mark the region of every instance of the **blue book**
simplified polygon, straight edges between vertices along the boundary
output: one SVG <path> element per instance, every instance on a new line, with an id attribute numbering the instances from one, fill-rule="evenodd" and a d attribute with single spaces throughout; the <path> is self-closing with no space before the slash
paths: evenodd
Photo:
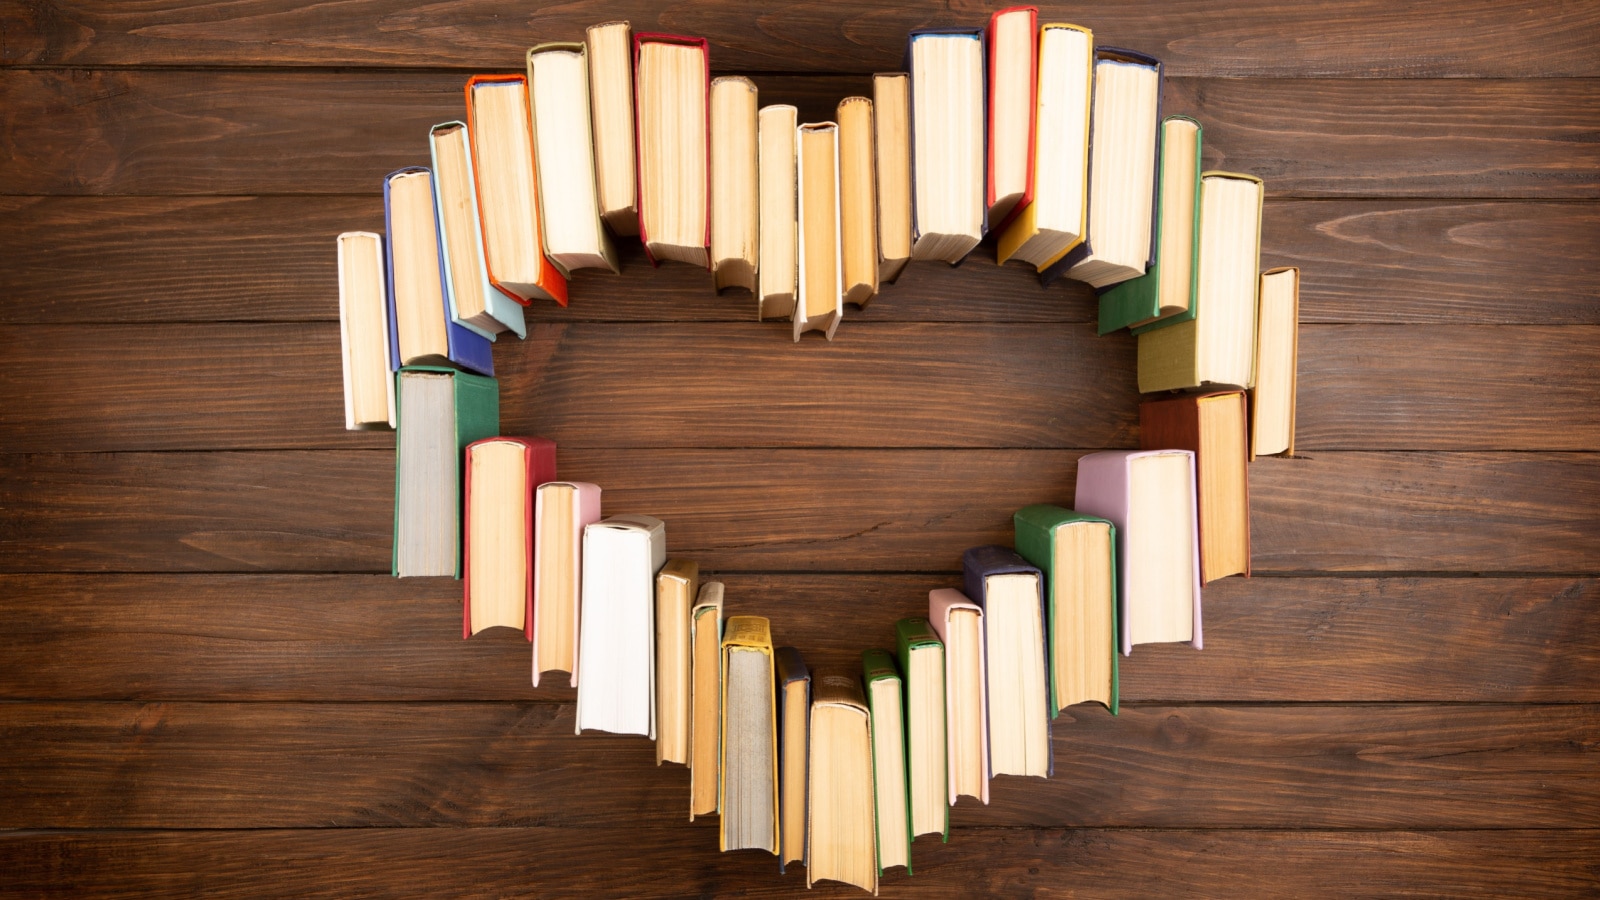
<path id="1" fill-rule="evenodd" d="M 428 134 L 435 176 L 434 198 L 440 229 L 445 293 L 452 321 L 491 340 L 500 332 L 511 331 L 521 338 L 527 337 L 523 306 L 491 285 L 486 262 L 471 144 L 466 125 L 458 120 L 435 125 Z M 452 241 L 452 231 L 465 239 Z"/>

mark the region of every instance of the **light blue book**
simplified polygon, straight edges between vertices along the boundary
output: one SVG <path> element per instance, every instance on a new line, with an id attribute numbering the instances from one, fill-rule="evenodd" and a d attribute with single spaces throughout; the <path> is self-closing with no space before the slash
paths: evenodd
<path id="1" fill-rule="evenodd" d="M 475 188 L 476 181 L 467 126 L 458 120 L 435 125 L 428 134 L 435 175 L 434 197 L 440 232 L 444 273 L 444 288 L 451 319 L 455 323 L 494 341 L 499 333 L 509 330 L 521 338 L 527 337 L 523 307 L 490 283 L 484 252 L 483 235 Z M 452 225 L 456 234 L 471 234 L 469 246 L 457 246 L 451 239 Z M 470 311 L 462 315 L 462 306 Z"/>

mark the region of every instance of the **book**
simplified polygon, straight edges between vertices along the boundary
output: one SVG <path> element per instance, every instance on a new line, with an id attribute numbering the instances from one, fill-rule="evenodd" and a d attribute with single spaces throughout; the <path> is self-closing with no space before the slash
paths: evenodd
<path id="1" fill-rule="evenodd" d="M 1157 133 L 1160 117 L 1161 63 L 1154 58 L 1130 51 L 1104 47 L 1096 49 L 1093 110 L 1090 135 L 1088 230 L 1085 243 L 1039 273 L 1043 283 L 1050 284 L 1063 273 L 1101 289 L 1144 274 L 1154 260 L 1155 186 L 1157 167 Z"/>
<path id="2" fill-rule="evenodd" d="M 440 238 L 434 203 L 432 172 L 424 167 L 407 167 L 388 174 L 383 182 L 387 242 L 387 314 L 394 368 L 410 365 L 451 365 L 483 375 L 494 375 L 490 341 L 452 322 L 445 296 Z"/>
<path id="3" fill-rule="evenodd" d="M 946 665 L 943 644 L 927 619 L 922 616 L 899 620 L 896 624 L 897 657 L 905 686 L 905 730 L 910 828 L 913 838 L 925 834 L 939 834 L 948 842 L 948 815 L 949 805 L 947 759 L 945 679 Z"/>
<path id="4" fill-rule="evenodd" d="M 987 229 L 984 202 L 985 180 L 985 54 L 983 29 L 921 29 L 910 32 L 906 64 L 909 74 L 912 193 L 912 258 L 958 263 L 980 242 Z"/>
<path id="5" fill-rule="evenodd" d="M 988 64 L 988 153 L 985 203 L 987 220 L 1003 231 L 1015 213 L 1030 202 L 1034 188 L 1033 168 L 1038 65 L 1037 7 L 1017 6 L 995 12 L 990 19 L 987 34 Z"/>
<path id="6" fill-rule="evenodd" d="M 476 441 L 499 433 L 498 384 L 494 379 L 437 366 L 403 367 L 396 377 L 397 415 L 394 535 L 391 573 L 397 577 L 430 576 L 461 577 L 461 533 L 462 463 L 465 447 Z"/>
<path id="7" fill-rule="evenodd" d="M 567 284 L 565 276 L 547 259 L 541 226 L 528 86 L 524 75 L 477 75 L 469 79 L 465 88 L 468 132 L 474 164 L 475 189 L 484 243 L 485 264 L 491 286 L 524 306 L 540 298 L 567 306 Z"/>
<path id="8" fill-rule="evenodd" d="M 1263 192 L 1260 180 L 1248 175 L 1207 171 L 1201 178 L 1194 313 L 1193 319 L 1139 334 L 1137 364 L 1139 391 L 1147 393 L 1210 386 L 1247 388 L 1253 384 L 1261 219 Z"/>
<path id="9" fill-rule="evenodd" d="M 1293 455 L 1297 381 L 1299 270 L 1293 267 L 1273 268 L 1261 274 L 1259 285 L 1255 378 L 1252 392 L 1250 455 Z"/>
<path id="10" fill-rule="evenodd" d="M 531 106 L 540 217 L 546 256 L 566 276 L 576 269 L 595 268 L 621 272 L 614 246 L 603 226 L 597 188 L 591 118 L 587 48 L 584 43 L 560 42 L 535 45 L 525 55 Z"/>
<path id="11" fill-rule="evenodd" d="M 841 258 L 843 301 L 865 309 L 877 292 L 879 264 L 875 179 L 873 111 L 872 101 L 864 97 L 847 97 L 837 105 L 839 157 L 839 195 L 841 230 Z"/>
<path id="12" fill-rule="evenodd" d="M 872 649 L 863 653 L 863 674 L 866 696 L 871 717 L 873 776 L 878 843 L 877 854 L 877 872 L 880 878 L 884 869 L 902 865 L 911 873 L 911 841 L 909 800 L 906 772 L 903 681 L 892 655 L 880 649 Z"/>
<path id="13" fill-rule="evenodd" d="M 392 372 L 386 295 L 385 258 L 382 236 L 369 232 L 346 232 L 337 237 L 340 330 L 345 426 L 348 431 L 393 428 L 395 424 L 395 380 Z"/>
<path id="14" fill-rule="evenodd" d="M 759 224 L 758 320 L 786 318 L 793 314 L 798 291 L 797 246 L 798 213 L 797 110 L 793 106 L 775 105 L 762 108 L 758 114 Z"/>
<path id="15" fill-rule="evenodd" d="M 1240 390 L 1148 400 L 1140 404 L 1140 443 L 1145 450 L 1172 448 L 1193 451 L 1195 458 L 1201 585 L 1226 576 L 1250 573 L 1250 538 L 1247 466 L 1248 446 L 1246 397 Z"/>
<path id="16" fill-rule="evenodd" d="M 1115 525 L 1118 600 L 1117 619 L 1121 649 L 1127 656 L 1135 643 L 1190 642 L 1197 650 L 1202 647 L 1201 593 L 1196 507 L 1194 454 L 1188 450 L 1164 449 L 1143 451 L 1101 451 L 1079 459 L 1074 505 L 1077 511 L 1109 520 Z"/>
<path id="17" fill-rule="evenodd" d="M 1195 260 L 1198 247 L 1199 196 L 1202 130 L 1198 122 L 1186 116 L 1168 116 L 1161 125 L 1160 176 L 1157 197 L 1157 254 L 1145 274 L 1106 289 L 1099 296 L 1098 334 L 1104 334 L 1126 327 L 1136 334 L 1193 319 L 1196 311 L 1195 292 L 1197 284 Z"/>
<path id="18" fill-rule="evenodd" d="M 793 336 L 796 342 L 805 331 L 819 330 L 831 341 L 843 313 L 840 234 L 837 124 L 830 122 L 799 125 L 796 138 L 798 159 L 798 294 L 793 316 Z"/>
<path id="19" fill-rule="evenodd" d="M 859 677 L 853 674 L 827 673 L 814 676 L 810 724 L 811 743 L 808 778 L 807 888 L 822 880 L 840 881 L 876 893 L 878 884 L 875 800 L 873 784 L 871 721 Z"/>
<path id="20" fill-rule="evenodd" d="M 533 640 L 533 614 L 534 490 L 556 477 L 556 444 L 545 438 L 492 437 L 468 444 L 465 459 L 463 570 L 464 574 L 463 639 L 492 627 L 508 627 L 523 631 L 526 640 Z"/>
<path id="21" fill-rule="evenodd" d="M 722 645 L 723 681 L 720 850 L 760 849 L 779 855 L 778 757 L 774 660 L 769 621 L 757 616 L 732 616 L 727 619 Z"/>
<path id="22" fill-rule="evenodd" d="M 1116 527 L 1110 520 L 1046 504 L 1024 507 L 1014 515 L 1014 543 L 1018 554 L 1041 570 L 1044 579 L 1048 618 L 1050 694 L 1050 714 L 1053 719 L 1061 709 L 1087 700 L 1103 704 L 1115 715 L 1120 705 L 1116 650 L 1118 645 L 1116 573 Z"/>
<path id="23" fill-rule="evenodd" d="M 807 816 L 807 779 L 809 748 L 810 674 L 798 650 L 792 647 L 780 647 L 775 652 L 779 744 L 780 790 L 780 874 L 784 873 L 786 864 L 805 860 L 805 839 Z"/>
<path id="24" fill-rule="evenodd" d="M 894 283 L 911 257 L 911 191 L 909 74 L 902 72 L 874 74 L 873 79 L 874 134 L 879 248 L 879 283 Z"/>
<path id="25" fill-rule="evenodd" d="M 953 806 L 960 796 L 970 796 L 988 804 L 990 767 L 986 675 L 987 670 L 983 610 L 958 590 L 938 589 L 930 592 L 928 622 L 945 647 L 946 746 L 948 803 Z"/>
<path id="26" fill-rule="evenodd" d="M 741 76 L 725 76 L 712 80 L 710 89 L 711 255 L 714 284 L 717 292 L 732 286 L 755 292 L 759 258 L 759 195 L 757 151 L 758 89 L 749 79 Z"/>
<path id="27" fill-rule="evenodd" d="M 656 577 L 657 740 L 656 745 L 657 764 L 668 762 L 687 764 L 689 760 L 691 684 L 691 626 L 692 608 L 698 597 L 699 571 L 698 564 L 690 560 L 674 559 L 667 562 Z"/>
<path id="28" fill-rule="evenodd" d="M 1092 31 L 1076 25 L 1053 23 L 1042 26 L 1038 38 L 1037 95 L 1029 191 L 1019 202 L 1009 224 L 1001 231 L 996 258 L 1002 264 L 1012 259 L 1025 260 L 1041 272 L 1082 245 L 1087 233 L 1089 146 L 1094 55 Z"/>
<path id="29" fill-rule="evenodd" d="M 612 516 L 585 527 L 583 539 L 579 647 L 578 657 L 581 674 L 578 684 L 575 733 L 593 729 L 622 734 L 656 736 L 654 626 L 654 577 L 666 561 L 665 525 L 658 519 L 641 515 Z"/>
<path id="30" fill-rule="evenodd" d="M 534 640 L 532 651 L 532 685 L 538 688 L 542 671 L 562 671 L 569 673 L 569 687 L 576 687 L 578 682 L 578 660 L 580 593 L 584 528 L 601 519 L 601 488 L 593 483 L 552 481 L 538 486 L 535 492 L 534 512 L 533 603 Z"/>
<path id="31" fill-rule="evenodd" d="M 652 149 L 638 154 L 639 232 L 651 264 L 673 260 L 710 269 L 710 231 L 708 193 L 708 155 L 709 56 L 705 39 L 640 32 L 634 35 L 634 53 L 637 127 L 636 147 Z"/>
<path id="32" fill-rule="evenodd" d="M 636 183 L 634 94 L 630 22 L 614 21 L 590 26 L 586 31 L 596 186 L 601 216 L 607 227 L 617 236 L 633 236 L 638 234 L 638 213 L 636 203 Z"/>
<path id="33" fill-rule="evenodd" d="M 522 338 L 527 335 L 523 308 L 490 283 L 484 255 L 484 241 L 475 188 L 475 175 L 467 126 L 458 120 L 435 125 L 429 132 L 430 150 L 436 178 L 435 198 L 443 248 L 444 285 L 452 321 L 491 340 L 507 330 Z"/>
<path id="34" fill-rule="evenodd" d="M 721 752 L 721 653 L 724 586 L 720 581 L 703 583 L 691 613 L 691 703 L 690 764 L 691 786 L 690 822 L 698 815 L 716 814 L 719 810 L 719 799 Z"/>
<path id="35" fill-rule="evenodd" d="M 1052 769 L 1048 691 L 1045 666 L 1046 650 L 1043 580 L 1041 572 L 1009 548 L 991 545 L 970 549 L 963 554 L 964 593 L 983 610 L 989 742 L 989 767 L 992 774 L 1048 777 Z"/>

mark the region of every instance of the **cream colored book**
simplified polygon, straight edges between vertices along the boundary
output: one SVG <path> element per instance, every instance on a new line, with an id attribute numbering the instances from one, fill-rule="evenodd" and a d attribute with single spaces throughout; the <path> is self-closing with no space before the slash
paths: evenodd
<path id="1" fill-rule="evenodd" d="M 799 262 L 798 299 L 793 316 L 793 335 L 796 342 L 805 331 L 819 330 L 831 341 L 843 313 L 838 182 L 838 126 L 831 122 L 801 125 L 796 132 L 799 162 L 798 203 L 799 228 L 797 253 Z"/>
<path id="2" fill-rule="evenodd" d="M 346 232 L 337 238 L 340 325 L 346 429 L 353 430 L 393 428 L 395 424 L 395 379 L 390 367 L 390 340 L 386 301 L 384 255 L 381 235 L 368 232 Z"/>
<path id="3" fill-rule="evenodd" d="M 690 822 L 698 815 L 712 815 L 720 811 L 719 800 L 721 749 L 721 651 L 724 586 L 721 582 L 707 582 L 701 586 L 691 614 L 691 666 L 690 777 L 691 787 Z"/>
<path id="4" fill-rule="evenodd" d="M 534 136 L 540 212 L 547 257 L 566 274 L 581 268 L 602 268 L 618 273 L 620 269 L 612 242 L 602 224 L 595 178 L 586 44 L 578 43 L 550 43 L 532 47 L 526 57 Z"/>
<path id="5" fill-rule="evenodd" d="M 900 72 L 874 74 L 873 79 L 874 132 L 879 246 L 879 283 L 892 283 L 897 279 L 911 256 L 911 193 L 909 99 L 909 74 Z"/>
<path id="6" fill-rule="evenodd" d="M 839 144 L 839 185 L 843 287 L 843 301 L 865 308 L 878 291 L 878 244 L 873 149 L 873 102 L 865 97 L 849 97 L 840 102 L 837 108 Z"/>
<path id="7" fill-rule="evenodd" d="M 798 291 L 797 242 L 798 225 L 797 110 L 791 105 L 774 105 L 761 109 L 758 115 L 759 225 L 758 320 L 787 318 L 793 314 Z"/>
<path id="8" fill-rule="evenodd" d="M 668 762 L 688 764 L 690 749 L 691 657 L 691 612 L 698 590 L 698 566 L 694 561 L 675 559 L 668 561 L 656 577 L 656 612 L 657 764 Z"/>
<path id="9" fill-rule="evenodd" d="M 717 292 L 732 286 L 755 291 L 759 258 L 759 224 L 757 125 L 757 88 L 749 79 L 741 76 L 723 76 L 711 82 L 710 143 L 711 165 L 711 253 L 714 284 Z"/>
<path id="10" fill-rule="evenodd" d="M 639 226 L 636 198 L 635 127 L 632 54 L 630 24 L 626 21 L 615 21 L 588 27 L 586 37 L 597 191 L 601 215 L 608 228 L 618 236 L 637 236 Z"/>
<path id="11" fill-rule="evenodd" d="M 1298 267 L 1274 268 L 1260 276 L 1255 383 L 1252 391 L 1251 440 L 1251 458 L 1260 455 L 1294 455 L 1297 378 L 1299 277 Z"/>

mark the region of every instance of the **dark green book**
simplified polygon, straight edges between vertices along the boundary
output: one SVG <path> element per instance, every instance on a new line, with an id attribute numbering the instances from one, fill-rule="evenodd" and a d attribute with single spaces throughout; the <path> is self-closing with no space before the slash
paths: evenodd
<path id="1" fill-rule="evenodd" d="M 878 873 L 880 878 L 884 869 L 904 865 L 911 875 L 911 845 L 909 794 L 907 788 L 905 747 L 904 685 L 893 656 L 880 648 L 863 652 L 863 670 L 865 691 L 871 716 L 872 749 L 878 844 Z"/>
<path id="2" fill-rule="evenodd" d="M 1102 703 L 1115 715 L 1119 707 L 1116 590 L 1116 532 L 1112 521 L 1040 503 L 1020 509 L 1014 516 L 1016 552 L 1044 573 L 1048 625 L 1047 629 L 1051 718 L 1058 716 L 1060 709 L 1086 700 Z"/>
<path id="3" fill-rule="evenodd" d="M 495 379 L 437 366 L 406 366 L 397 373 L 396 490 L 392 574 L 399 576 L 461 576 L 462 506 L 465 447 L 472 442 L 499 434 L 498 384 Z"/>
<path id="4" fill-rule="evenodd" d="M 1171 116 L 1162 121 L 1160 179 L 1157 195 L 1157 225 L 1155 261 L 1142 276 L 1117 284 L 1100 293 L 1097 332 L 1102 335 L 1127 327 L 1136 334 L 1195 318 L 1196 308 L 1199 195 L 1201 164 L 1202 128 L 1196 120 L 1186 116 Z"/>
<path id="5" fill-rule="evenodd" d="M 947 843 L 949 831 L 949 776 L 947 762 L 945 675 L 944 646 L 926 617 L 901 619 L 896 625 L 897 653 L 900 669 L 904 674 L 907 791 L 911 837 L 932 833 L 939 834 Z"/>

